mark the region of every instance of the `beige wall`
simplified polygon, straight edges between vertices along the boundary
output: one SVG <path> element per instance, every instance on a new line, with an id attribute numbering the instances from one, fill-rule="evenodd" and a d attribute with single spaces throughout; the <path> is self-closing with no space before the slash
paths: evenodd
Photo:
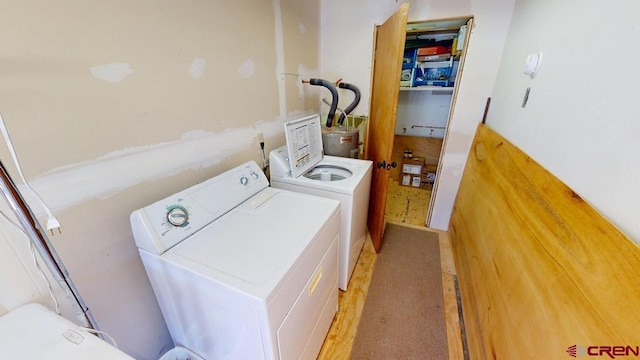
<path id="1" fill-rule="evenodd" d="M 300 80 L 315 75 L 318 67 L 319 0 L 289 0 L 226 2 L 198 1 L 86 1 L 56 2 L 29 0 L 21 2 L 4 1 L 0 18 L 2 41 L 0 48 L 0 108 L 27 178 L 54 210 L 62 225 L 62 232 L 51 239 L 101 328 L 114 336 L 124 351 L 139 359 L 155 359 L 171 344 L 131 235 L 128 216 L 132 211 L 248 160 L 261 161 L 257 140 L 260 133 L 266 138 L 267 151 L 283 144 L 282 123 L 286 117 L 317 110 L 318 90 L 302 87 Z M 15 179 L 19 179 L 3 145 L 0 157 Z M 35 213 L 42 213 L 34 204 Z"/>
<path id="2" fill-rule="evenodd" d="M 595 0 L 557 2 L 549 0 L 533 1 L 519 0 L 516 6 L 488 117 L 487 124 L 522 149 L 558 177 L 635 241 L 640 243 L 640 186 L 640 168 L 638 162 L 640 151 L 638 114 L 640 110 L 640 69 L 633 61 L 640 52 L 635 44 L 640 37 L 636 15 L 640 10 L 640 3 L 628 0 L 612 2 L 605 5 Z M 543 58 L 540 72 L 532 79 L 521 72 L 528 53 L 543 51 Z M 531 90 L 527 106 L 521 107 L 523 97 L 528 86 Z"/>

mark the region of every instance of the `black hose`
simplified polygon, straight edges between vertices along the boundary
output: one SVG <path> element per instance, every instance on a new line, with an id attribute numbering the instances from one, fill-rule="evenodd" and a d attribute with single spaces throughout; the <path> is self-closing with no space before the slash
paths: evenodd
<path id="1" fill-rule="evenodd" d="M 338 87 L 350 90 L 355 93 L 355 97 L 351 104 L 348 106 L 340 116 L 338 120 L 338 124 L 341 125 L 343 124 L 345 118 L 345 114 L 348 114 L 347 115 L 352 111 L 353 111 L 360 101 L 361 95 L 359 90 L 355 85 L 341 82 Z"/>
<path id="2" fill-rule="evenodd" d="M 332 101 L 330 107 L 329 113 L 327 118 L 326 127 L 331 127 L 335 115 L 336 109 L 338 105 L 338 93 L 335 87 L 331 82 L 321 79 L 315 79 L 313 78 L 309 80 L 310 85 L 322 86 L 326 87 L 330 91 L 332 95 Z"/>

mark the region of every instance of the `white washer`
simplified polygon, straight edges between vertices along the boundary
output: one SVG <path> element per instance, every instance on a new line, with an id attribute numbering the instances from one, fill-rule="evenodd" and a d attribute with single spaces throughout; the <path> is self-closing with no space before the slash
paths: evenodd
<path id="1" fill-rule="evenodd" d="M 270 154 L 270 180 L 273 187 L 339 200 L 341 204 L 341 213 L 339 263 L 339 288 L 347 291 L 347 286 L 365 241 L 367 232 L 367 219 L 372 169 L 372 161 L 322 155 L 321 122 L 319 115 L 313 115 L 284 123 L 287 145 L 274 150 Z"/>
<path id="2" fill-rule="evenodd" d="M 0 317 L 0 359 L 19 359 L 30 360 L 51 359 L 58 360 L 81 359 L 112 360 L 134 360 L 129 356 L 95 336 L 89 333 L 70 321 L 58 315 L 37 303 L 31 303 L 19 307 Z"/>
<path id="3" fill-rule="evenodd" d="M 337 201 L 268 187 L 268 181 L 255 162 L 249 162 L 132 213 L 131 218 L 132 229 L 143 263 L 175 345 L 182 346 L 207 359 L 316 359 L 337 308 L 337 262 L 340 208 Z"/>

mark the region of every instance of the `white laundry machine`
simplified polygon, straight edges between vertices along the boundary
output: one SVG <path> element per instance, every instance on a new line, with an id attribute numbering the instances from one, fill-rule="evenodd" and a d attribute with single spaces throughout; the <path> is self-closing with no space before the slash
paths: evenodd
<path id="1" fill-rule="evenodd" d="M 273 187 L 339 200 L 341 204 L 341 219 L 339 255 L 339 288 L 345 291 L 365 241 L 367 232 L 367 219 L 372 169 L 372 161 L 322 155 L 321 122 L 319 115 L 312 115 L 285 123 L 285 133 L 287 145 L 273 150 L 270 154 L 270 180 Z"/>
<path id="2" fill-rule="evenodd" d="M 143 263 L 175 345 L 184 347 L 206 359 L 316 359 L 337 309 L 338 292 L 337 283 L 338 242 L 340 209 L 337 201 L 268 187 L 268 181 L 255 162 L 249 162 L 132 213 L 131 222 L 133 233 Z"/>
<path id="3" fill-rule="evenodd" d="M 68 320 L 60 316 L 37 303 L 30 303 L 21 306 L 7 313 L 0 317 L 0 359 L 30 359 L 34 360 L 47 359 L 59 360 L 82 359 L 111 360 L 134 360 L 129 356 Z"/>

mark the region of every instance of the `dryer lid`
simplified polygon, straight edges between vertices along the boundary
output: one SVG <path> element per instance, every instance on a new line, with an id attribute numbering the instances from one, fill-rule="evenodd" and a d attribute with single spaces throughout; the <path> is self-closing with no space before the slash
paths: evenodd
<path id="1" fill-rule="evenodd" d="M 323 151 L 321 122 L 319 114 L 316 114 L 298 119 L 285 122 L 284 126 L 287 150 L 289 155 L 289 162 L 291 170 L 291 176 L 295 178 L 305 173 L 323 159 Z"/>

